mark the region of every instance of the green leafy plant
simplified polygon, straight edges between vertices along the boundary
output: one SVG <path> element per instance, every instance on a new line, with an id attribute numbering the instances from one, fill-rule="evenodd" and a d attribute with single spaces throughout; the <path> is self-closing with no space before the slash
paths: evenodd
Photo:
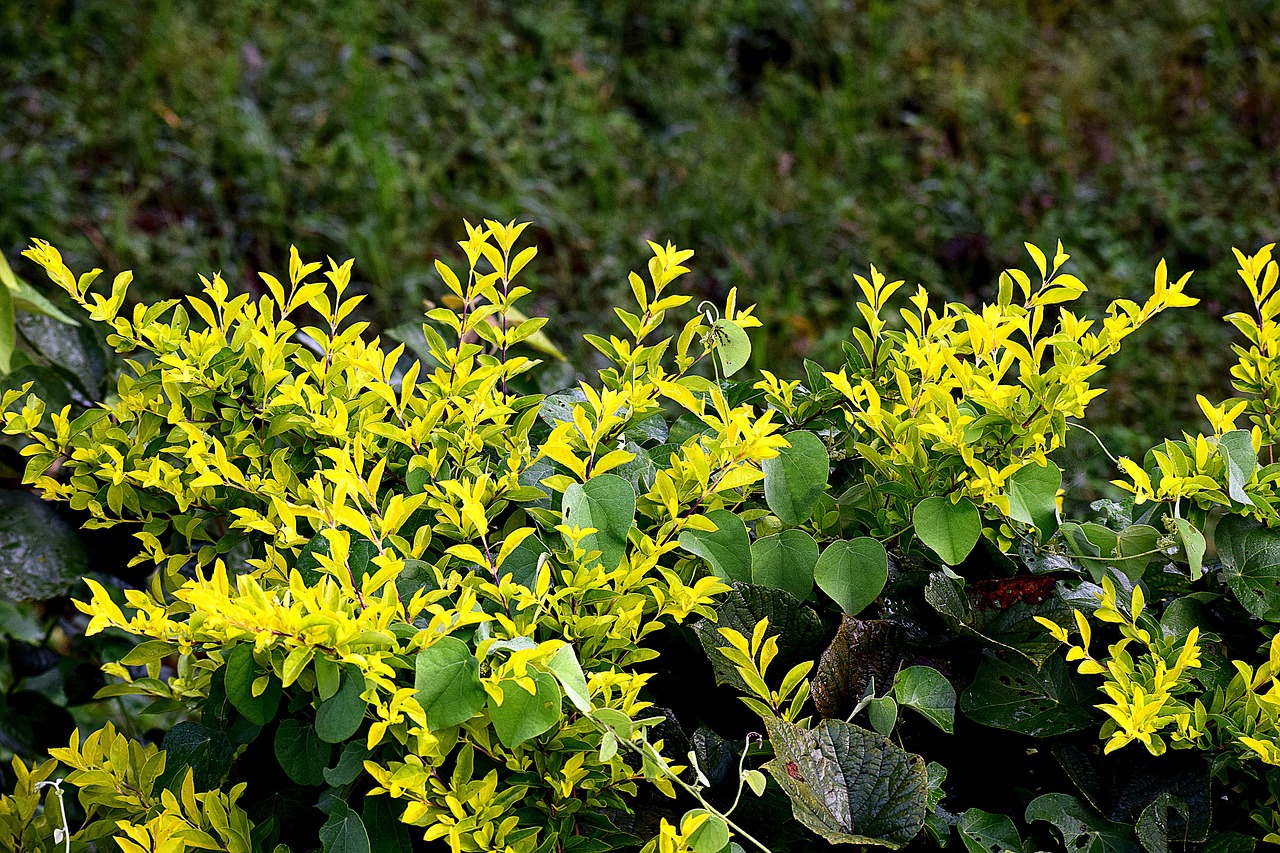
<path id="1" fill-rule="evenodd" d="M 197 297 L 127 309 L 127 275 L 102 296 L 43 242 L 28 253 L 108 334 L 124 370 L 97 408 L 53 410 L 28 388 L 4 392 L 4 433 L 23 439 L 27 480 L 89 516 L 88 527 L 129 526 L 151 575 L 140 589 L 87 580 L 86 633 L 132 636 L 99 696 L 126 696 L 169 720 L 158 748 L 105 723 L 36 764 L 14 763 L 15 792 L 0 800 L 0 830 L 20 850 L 99 843 L 134 851 L 243 850 L 682 851 L 958 844 L 967 850 L 1245 850 L 1280 837 L 1277 606 L 1280 548 L 1273 532 L 1270 400 L 1277 268 L 1268 248 L 1239 260 L 1257 310 L 1243 320 L 1236 400 L 1202 405 L 1214 435 L 1183 436 L 1118 467 L 1132 498 L 1095 503 L 1096 518 L 1063 519 L 1059 499 L 1068 479 L 1052 458 L 1101 392 L 1095 378 L 1124 341 L 1165 310 L 1195 304 L 1161 264 L 1145 301 L 1115 300 L 1098 319 L 1070 307 L 1086 290 L 1063 253 L 1026 246 L 1040 282 L 1018 269 L 1002 273 L 991 305 L 934 304 L 922 287 L 894 312 L 895 281 L 859 277 L 861 324 L 833 370 L 809 363 L 803 380 L 742 376 L 756 318 L 731 289 L 720 312 L 705 305 L 677 320 L 692 299 L 675 288 L 692 253 L 652 243 L 647 277 L 629 277 L 635 306 L 614 311 L 625 332 L 587 336 L 607 366 L 573 388 L 543 394 L 535 355 L 557 351 L 516 303 L 529 294 L 517 279 L 536 253 L 516 245 L 525 226 L 487 221 L 460 243 L 467 274 L 436 265 L 446 292 L 416 337 L 391 347 L 351 322 L 350 263 L 307 264 L 294 252 L 286 279 L 263 275 L 264 296 L 238 295 L 218 276 Z"/>

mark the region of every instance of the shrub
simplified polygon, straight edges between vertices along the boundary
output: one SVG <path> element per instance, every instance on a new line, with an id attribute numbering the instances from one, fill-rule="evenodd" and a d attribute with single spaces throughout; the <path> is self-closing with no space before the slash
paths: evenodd
<path id="1" fill-rule="evenodd" d="M 673 289 L 692 253 L 653 244 L 647 279 L 631 274 L 635 310 L 614 309 L 627 334 L 586 338 L 610 365 L 569 391 L 536 394 L 542 321 L 522 315 L 517 277 L 536 253 L 516 246 L 524 225 L 467 226 L 465 276 L 437 263 L 447 293 L 413 348 L 366 339 L 349 291 L 350 263 L 305 263 L 294 252 L 285 281 L 263 274 L 266 295 L 253 301 L 214 276 L 200 296 L 125 309 L 128 273 L 101 296 L 40 241 L 28 253 L 108 334 L 126 367 L 102 405 L 73 417 L 18 389 L 3 395 L 5 433 L 29 438 L 27 480 L 104 526 L 130 525 L 153 572 L 146 589 L 119 589 L 90 579 L 89 632 L 125 632 L 138 642 L 105 670 L 115 679 L 100 695 L 140 695 L 173 720 L 157 749 L 107 724 L 30 767 L 15 758 L 16 791 L 0 801 L 0 837 L 16 850 L 113 843 L 122 851 L 409 850 L 428 842 L 457 851 L 811 849 L 819 841 L 889 846 L 960 841 L 966 849 L 1164 850 L 1208 841 L 1221 850 L 1252 849 L 1250 819 L 1280 840 L 1276 683 L 1280 554 L 1275 537 L 1274 430 L 1277 266 L 1267 249 L 1239 260 L 1257 315 L 1228 318 L 1243 334 L 1235 400 L 1201 403 L 1214 432 L 1163 443 L 1143 462 L 1117 461 L 1132 499 L 1095 505 L 1101 520 L 1061 519 L 1062 471 L 1049 459 L 1101 389 L 1092 381 L 1125 339 L 1162 311 L 1195 304 L 1160 264 L 1149 298 L 1116 301 L 1096 320 L 1065 308 L 1085 292 L 1060 245 L 1052 257 L 1028 244 L 1037 275 L 1008 270 L 991 305 L 932 304 L 922 287 L 895 313 L 888 305 L 901 285 L 876 271 L 857 279 L 863 323 L 833 369 L 740 382 L 757 318 L 736 296 L 676 321 L 691 299 Z M 1002 788 L 988 782 L 994 764 L 1008 770 Z"/>

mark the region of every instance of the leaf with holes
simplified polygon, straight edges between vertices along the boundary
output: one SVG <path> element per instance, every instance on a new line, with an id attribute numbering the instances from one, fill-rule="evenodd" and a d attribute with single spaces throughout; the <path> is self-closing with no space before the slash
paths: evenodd
<path id="1" fill-rule="evenodd" d="M 1252 614 L 1269 622 L 1280 621 L 1280 531 L 1263 527 L 1257 523 L 1238 516 L 1227 516 L 1218 523 L 1214 537 L 1223 566 L 1222 575 L 1240 603 Z"/>
<path id="2" fill-rule="evenodd" d="M 988 654 L 981 663 L 973 682 L 961 695 L 960 707 L 967 717 L 983 725 L 1038 737 L 1049 737 L 1087 728 L 1095 723 L 1095 717 L 1077 695 L 1067 663 L 1059 656 L 1049 657 L 1039 669 L 1023 657 Z"/>

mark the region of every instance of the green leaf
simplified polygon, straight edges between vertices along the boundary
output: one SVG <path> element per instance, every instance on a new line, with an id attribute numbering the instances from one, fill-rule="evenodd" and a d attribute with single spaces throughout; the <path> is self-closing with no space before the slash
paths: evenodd
<path id="1" fill-rule="evenodd" d="M 476 714 L 485 706 L 486 694 L 479 679 L 479 663 L 466 644 L 454 637 L 446 636 L 418 654 L 416 660 L 415 686 L 418 701 L 425 712 L 428 728 L 434 731 L 461 724 Z"/>
<path id="2" fill-rule="evenodd" d="M 15 603 L 25 601 L 41 601 L 66 595 L 87 572 L 88 562 L 84 547 L 75 530 L 56 513 L 50 505 L 29 492 L 12 489 L 0 490 L 0 600 Z"/>
<path id="3" fill-rule="evenodd" d="M 1179 534 L 1180 542 L 1188 561 L 1192 581 L 1199 580 L 1203 573 L 1203 560 L 1207 547 L 1205 537 L 1190 521 L 1176 516 L 1173 521 Z"/>
<path id="4" fill-rule="evenodd" d="M 1253 476 L 1257 469 L 1257 455 L 1254 449 L 1250 432 L 1242 429 L 1225 433 L 1218 439 L 1218 445 L 1227 469 L 1228 479 L 1228 494 L 1233 500 L 1252 507 L 1253 503 L 1243 488 Z"/>
<path id="5" fill-rule="evenodd" d="M 367 705 L 361 694 L 365 688 L 365 681 L 362 673 L 353 667 L 346 667 L 342 673 L 341 685 L 336 693 L 328 699 L 321 702 L 317 710 L 315 728 L 320 739 L 329 743 L 342 743 L 355 735 L 363 721 Z"/>
<path id="6" fill-rule="evenodd" d="M 894 695 L 898 702 L 916 710 L 945 732 L 950 733 L 954 731 L 956 692 L 948 679 L 935 669 L 927 666 L 913 666 L 902 670 L 897 675 L 894 685 Z"/>
<path id="7" fill-rule="evenodd" d="M 558 681 L 572 704 L 582 713 L 587 714 L 591 712 L 591 706 L 587 681 L 573 647 L 566 644 L 554 653 L 547 661 L 548 668 Z"/>
<path id="8" fill-rule="evenodd" d="M 913 511 L 913 524 L 919 540 L 933 550 L 946 565 L 957 565 L 967 557 L 979 540 L 982 528 L 981 518 L 976 507 L 966 497 L 953 504 L 947 497 L 935 496 L 921 501 Z"/>
<path id="9" fill-rule="evenodd" d="M 752 349 L 750 340 L 746 332 L 735 322 L 723 318 L 714 322 L 711 327 L 711 333 L 716 339 L 715 355 L 721 365 L 725 378 L 731 376 L 748 363 Z"/>
<path id="10" fill-rule="evenodd" d="M 366 748 L 363 740 L 352 740 L 345 745 L 334 768 L 325 768 L 323 775 L 325 783 L 333 787 L 339 787 L 350 784 L 364 771 L 363 762 L 369 757 L 369 752 Z"/>
<path id="11" fill-rule="evenodd" d="M 512 679 L 500 682 L 503 700 L 500 706 L 489 700 L 489 714 L 500 741 L 508 748 L 512 748 L 549 730 L 561 717 L 561 693 L 554 677 L 549 674 L 530 670 L 529 674 L 534 682 L 537 691 L 532 695 Z"/>
<path id="12" fill-rule="evenodd" d="M 814 571 L 815 580 L 818 586 L 839 605 L 844 613 L 854 617 L 878 597 L 888 580 L 888 559 L 886 550 L 880 542 L 870 537 L 862 537 L 852 540 L 836 540 L 821 553 Z"/>
<path id="13" fill-rule="evenodd" d="M 253 658 L 253 643 L 238 644 L 228 657 L 225 668 L 225 687 L 227 697 L 235 708 L 247 719 L 256 725 L 264 726 L 276 716 L 282 691 L 280 679 L 271 673 L 265 691 L 258 696 L 252 696 L 252 684 L 262 674 Z"/>
<path id="14" fill-rule="evenodd" d="M 412 853 L 413 846 L 407 826 L 399 820 L 405 809 L 389 796 L 365 796 L 361 811 L 362 819 L 369 836 L 371 850 L 377 853 Z"/>
<path id="15" fill-rule="evenodd" d="M 562 502 L 562 513 L 567 525 L 582 528 L 595 528 L 596 532 L 583 537 L 582 547 L 588 550 L 600 550 L 602 563 L 606 569 L 615 569 L 625 556 L 626 538 L 634 518 L 636 505 L 635 491 L 627 481 L 613 474 L 602 474 L 591 478 L 584 484 L 571 484 L 565 491 Z"/>
<path id="16" fill-rule="evenodd" d="M 779 654 L 772 667 L 783 673 L 796 664 L 814 658 L 825 638 L 825 630 L 816 612 L 784 591 L 750 584 L 734 583 L 732 590 L 721 597 L 716 608 L 718 621 L 700 620 L 693 627 L 714 670 L 717 684 L 731 686 L 744 691 L 749 690 L 732 665 L 716 649 L 729 645 L 717 628 L 732 628 L 747 637 L 751 636 L 757 624 L 763 619 L 768 619 L 768 634 L 778 638 Z"/>
<path id="17" fill-rule="evenodd" d="M 719 853 L 727 847 L 730 841 L 728 826 L 721 817 L 704 809 L 691 809 L 682 818 L 681 825 L 688 819 L 701 815 L 709 816 L 687 837 L 686 842 L 695 853 Z"/>
<path id="18" fill-rule="evenodd" d="M 786 591 L 801 601 L 807 599 L 813 591 L 815 569 L 819 556 L 817 542 L 806 532 L 795 529 L 789 529 L 777 534 L 757 539 L 751 546 L 752 580 L 756 584 Z"/>
<path id="19" fill-rule="evenodd" d="M 1185 828 L 1191 816 L 1191 812 L 1186 802 L 1166 792 L 1160 794 L 1148 807 L 1143 810 L 1136 824 L 1136 833 L 1139 841 L 1148 853 L 1173 853 L 1170 841 L 1171 816 Z M 1175 845 L 1178 850 L 1183 849 L 1181 836 L 1175 836 Z"/>
<path id="20" fill-rule="evenodd" d="M 1038 531 L 1040 542 L 1044 542 L 1056 531 L 1058 524 L 1056 497 L 1062 482 L 1062 471 L 1050 461 L 1043 466 L 1030 462 L 1010 476 L 1006 483 L 1006 493 L 1010 507 L 1009 516 L 1015 520 L 1032 525 Z"/>
<path id="21" fill-rule="evenodd" d="M 370 853 L 371 849 L 369 836 L 361 819 L 342 799 L 332 798 L 329 803 L 329 818 L 321 827 L 319 832 L 323 853 Z"/>
<path id="22" fill-rule="evenodd" d="M 161 745 L 166 755 L 165 771 L 160 780 L 160 786 L 172 788 L 181 783 L 188 768 L 192 771 L 195 790 L 204 791 L 218 789 L 231 769 L 234 755 L 233 747 L 226 733 L 191 721 L 184 721 L 177 724 L 166 733 Z"/>
<path id="23" fill-rule="evenodd" d="M 1268 622 L 1280 622 L 1280 531 L 1270 529 L 1239 516 L 1227 516 L 1219 522 L 1215 531 L 1215 544 L 1223 565 L 1222 574 L 1237 599 L 1252 614 Z"/>
<path id="24" fill-rule="evenodd" d="M 752 565 L 751 544 L 745 523 L 733 512 L 726 510 L 713 510 L 705 515 L 718 528 L 714 531 L 687 529 L 680 534 L 679 543 L 685 549 L 707 561 L 714 575 L 724 580 L 750 582 Z"/>
<path id="25" fill-rule="evenodd" d="M 316 786 L 324 783 L 324 772 L 330 762 L 331 746 L 320 740 L 312 726 L 304 725 L 295 718 L 287 717 L 280 722 L 274 741 L 274 752 L 281 767 L 293 782 L 306 786 Z"/>
<path id="26" fill-rule="evenodd" d="M 1016 826 L 1010 818 L 1004 815 L 988 813 L 980 809 L 972 808 L 963 812 L 957 825 L 960 837 L 968 853 L 1003 853 L 1007 851 L 1021 853 L 1023 843 Z"/>
<path id="27" fill-rule="evenodd" d="M 890 737 L 896 724 L 898 716 L 898 704 L 892 697 L 887 695 L 882 697 L 871 699 L 867 705 L 868 718 L 874 730 L 885 737 Z"/>
<path id="28" fill-rule="evenodd" d="M 26 281 L 16 276 L 5 258 L 0 253 L 0 281 L 10 292 L 13 304 L 16 309 L 49 317 L 65 325 L 76 327 L 81 324 L 56 306 Z"/>
<path id="29" fill-rule="evenodd" d="M 11 361 L 16 341 L 16 320 L 11 292 L 7 287 L 0 287 L 0 374 L 9 374 L 11 367 Z"/>
<path id="30" fill-rule="evenodd" d="M 1059 656 L 1048 657 L 1040 669 L 1023 657 L 1016 656 L 1005 659 L 989 653 L 983 659 L 972 683 L 960 696 L 960 709 L 971 719 L 983 725 L 1038 737 L 1049 737 L 1083 729 L 1095 724 L 1094 716 L 1078 697 L 1067 663 Z"/>
<path id="31" fill-rule="evenodd" d="M 928 777 L 924 762 L 919 756 L 906 752 L 881 735 L 841 721 L 826 720 L 809 730 L 779 719 L 765 720 L 775 757 L 764 766 L 791 800 L 794 818 L 831 843 L 873 844 L 896 849 L 912 841 L 924 823 L 928 793 Z"/>
<path id="32" fill-rule="evenodd" d="M 1157 549 L 1161 534 L 1155 527 L 1143 524 L 1136 524 L 1127 527 L 1118 534 L 1116 544 L 1115 557 L 1109 564 L 1125 574 L 1133 582 L 1140 580 L 1148 565 L 1156 559 L 1164 559 Z"/>
<path id="33" fill-rule="evenodd" d="M 1246 835 L 1232 831 L 1222 831 L 1211 834 L 1200 849 L 1199 853 L 1254 853 L 1257 846 L 1257 840 Z"/>
<path id="34" fill-rule="evenodd" d="M 771 511 L 787 526 L 796 526 L 808 519 L 815 505 L 827 486 L 830 464 L 827 449 L 819 437 L 809 431 L 794 431 L 784 435 L 790 446 L 779 451 L 779 455 L 762 463 L 766 501 Z"/>
<path id="35" fill-rule="evenodd" d="M 812 679 L 811 686 L 815 707 L 823 718 L 847 718 L 867 692 L 873 682 L 881 695 L 888 691 L 901 660 L 902 627 L 899 623 L 885 620 L 861 620 L 845 615 L 835 636 L 819 660 Z"/>
<path id="36" fill-rule="evenodd" d="M 1139 853 L 1140 849 L 1131 828 L 1108 820 L 1098 815 L 1073 796 L 1060 793 L 1050 793 L 1038 797 L 1027 806 L 1024 817 L 1025 822 L 1046 821 L 1055 826 L 1061 833 L 1065 849 L 1087 853 L 1105 853 L 1110 850 L 1116 853 Z"/>

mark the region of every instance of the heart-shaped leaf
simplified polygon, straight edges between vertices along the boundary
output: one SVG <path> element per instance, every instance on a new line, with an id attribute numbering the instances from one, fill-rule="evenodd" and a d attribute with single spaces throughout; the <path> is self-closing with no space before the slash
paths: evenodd
<path id="1" fill-rule="evenodd" d="M 752 555 L 750 539 L 744 522 L 733 512 L 726 510 L 714 510 L 706 514 L 707 519 L 716 525 L 717 530 L 711 531 L 688 529 L 680 534 L 679 543 L 682 547 L 707 561 L 715 575 L 723 580 L 751 582 Z"/>
<path id="2" fill-rule="evenodd" d="M 815 569 L 819 556 L 817 544 L 811 535 L 801 530 L 789 529 L 776 534 L 758 539 L 751 545 L 752 579 L 754 583 L 786 591 L 801 601 L 807 599 L 813 591 Z"/>
<path id="3" fill-rule="evenodd" d="M 946 565 L 958 565 L 966 558 L 980 539 L 982 527 L 981 518 L 976 507 L 968 499 L 962 498 L 953 504 L 947 497 L 936 496 L 920 501 L 913 513 L 913 524 L 919 540 L 933 550 Z"/>
<path id="4" fill-rule="evenodd" d="M 888 580 L 888 558 L 884 545 L 871 537 L 861 537 L 850 541 L 839 540 L 830 544 L 819 557 L 814 573 L 817 585 L 840 606 L 845 614 L 855 616 L 878 597 Z"/>
<path id="5" fill-rule="evenodd" d="M 600 560 L 606 569 L 616 569 L 625 555 L 626 537 L 634 519 L 636 504 L 635 491 L 627 481 L 613 474 L 600 474 L 581 484 L 573 483 L 563 492 L 562 511 L 566 524 L 583 528 L 594 528 L 596 532 L 582 538 L 582 547 L 587 550 L 600 550 Z"/>
<path id="6" fill-rule="evenodd" d="M 825 490 L 828 481 L 830 461 L 826 448 L 819 436 L 807 431 L 794 431 L 784 435 L 790 446 L 779 449 L 779 455 L 762 463 L 766 501 L 771 511 L 787 526 L 796 526 L 808 519 L 816 503 Z"/>

